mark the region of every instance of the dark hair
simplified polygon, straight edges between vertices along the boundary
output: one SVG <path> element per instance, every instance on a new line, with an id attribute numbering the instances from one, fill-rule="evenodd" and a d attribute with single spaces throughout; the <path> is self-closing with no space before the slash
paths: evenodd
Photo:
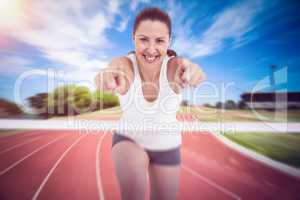
<path id="1" fill-rule="evenodd" d="M 139 24 L 143 21 L 148 20 L 155 21 L 159 21 L 166 24 L 169 32 L 169 36 L 171 37 L 172 27 L 171 20 L 168 14 L 161 10 L 161 9 L 154 7 L 149 7 L 151 8 L 146 8 L 141 11 L 136 17 L 134 22 L 133 33 L 133 35 L 136 31 Z"/>
<path id="2" fill-rule="evenodd" d="M 136 17 L 134 22 L 133 33 L 134 35 L 137 29 L 137 28 L 142 21 L 148 20 L 155 21 L 159 21 L 166 24 L 169 32 L 169 37 L 171 38 L 172 31 L 172 27 L 171 20 L 168 14 L 156 7 L 150 7 L 142 10 Z M 177 54 L 174 50 L 168 49 L 167 51 L 167 55 L 170 56 L 177 56 Z M 132 51 L 128 53 L 132 53 L 135 51 Z"/>

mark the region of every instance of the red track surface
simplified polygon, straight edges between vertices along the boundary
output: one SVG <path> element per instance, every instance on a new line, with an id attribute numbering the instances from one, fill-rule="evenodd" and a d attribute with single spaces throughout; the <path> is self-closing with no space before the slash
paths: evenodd
<path id="1" fill-rule="evenodd" d="M 120 199 L 120 196 L 111 156 L 111 134 L 100 132 L 93 134 L 81 134 L 75 131 L 27 131 L 20 134 L 0 138 L 0 199 L 28 199 L 32 198 L 43 199 L 102 199 L 111 200 Z M 181 175 L 180 189 L 178 199 L 183 200 L 192 199 L 300 199 L 300 179 L 290 176 L 230 149 L 212 135 L 204 132 L 194 132 L 192 133 L 182 133 L 183 137 Z M 191 116 L 181 116 L 179 120 L 192 120 Z"/>

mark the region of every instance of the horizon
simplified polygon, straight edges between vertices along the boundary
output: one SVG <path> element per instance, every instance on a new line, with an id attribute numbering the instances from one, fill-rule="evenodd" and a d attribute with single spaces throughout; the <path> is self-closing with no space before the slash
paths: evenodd
<path id="1" fill-rule="evenodd" d="M 230 100 L 238 101 L 242 93 L 254 91 L 276 91 L 299 92 L 300 86 L 298 78 L 300 57 L 296 52 L 300 52 L 299 42 L 300 38 L 299 14 L 300 2 L 291 0 L 287 2 L 280 0 L 270 2 L 265 0 L 247 1 L 210 2 L 200 3 L 196 1 L 153 1 L 147 0 L 117 1 L 107 1 L 101 2 L 90 0 L 87 4 L 80 0 L 69 2 L 56 3 L 52 1 L 28 2 L 19 0 L 7 1 L 0 9 L 0 73 L 1 80 L 0 97 L 19 103 L 26 107 L 26 98 L 41 92 L 49 92 L 56 87 L 65 83 L 73 83 L 86 86 L 92 90 L 95 90 L 94 77 L 101 68 L 105 67 L 111 58 L 127 54 L 133 47 L 131 40 L 131 32 L 135 15 L 143 8 L 151 6 L 156 6 L 168 12 L 172 20 L 173 26 L 172 48 L 180 55 L 188 58 L 197 63 L 207 75 L 207 80 L 194 91 L 197 98 L 191 102 L 197 104 L 223 102 Z M 29 75 L 19 86 L 20 98 L 16 100 L 14 92 L 16 85 L 28 71 Z M 274 75 L 275 87 L 271 87 L 270 66 L 277 65 Z M 184 99 L 191 100 L 190 89 L 183 94 Z M 49 79 L 57 75 L 53 85 L 49 86 Z M 44 75 L 52 72 L 48 79 Z"/>

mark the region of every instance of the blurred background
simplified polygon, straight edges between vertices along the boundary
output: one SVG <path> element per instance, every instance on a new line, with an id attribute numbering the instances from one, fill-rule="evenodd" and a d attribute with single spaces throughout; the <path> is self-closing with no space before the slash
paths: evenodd
<path id="1" fill-rule="evenodd" d="M 71 116 L 77 119 L 117 119 L 121 114 L 118 97 L 110 93 L 95 89 L 94 77 L 113 57 L 125 55 L 134 48 L 131 39 L 134 16 L 142 9 L 149 6 L 157 6 L 168 12 L 173 22 L 172 48 L 181 56 L 186 57 L 199 64 L 207 76 L 207 80 L 195 90 L 185 89 L 183 102 L 178 114 L 193 114 L 193 119 L 202 122 L 250 122 L 300 122 L 300 67 L 300 44 L 300 2 L 296 0 L 278 0 L 272 1 L 262 0 L 192 1 L 177 0 L 171 1 L 132 0 L 128 1 L 67 0 L 63 1 L 45 0 L 38 1 L 28 0 L 0 0 L 0 119 L 64 119 Z M 277 154 L 285 155 L 283 159 L 274 154 L 274 140 L 269 137 L 279 137 L 266 133 L 259 134 L 260 140 L 250 134 L 227 136 L 233 140 L 256 150 L 271 145 L 269 149 L 260 151 L 282 160 L 286 159 L 287 143 L 280 138 L 276 139 L 285 147 Z M 293 144 L 289 146 L 289 152 L 293 154 L 287 161 L 299 167 L 299 136 L 288 132 L 284 137 L 288 137 Z M 6 130 L 2 130 L 2 135 L 10 134 Z M 265 141 L 259 147 L 258 141 Z"/>

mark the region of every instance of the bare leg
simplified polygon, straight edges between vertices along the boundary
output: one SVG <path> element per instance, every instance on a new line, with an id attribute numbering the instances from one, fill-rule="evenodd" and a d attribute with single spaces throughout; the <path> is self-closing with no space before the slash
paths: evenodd
<path id="1" fill-rule="evenodd" d="M 122 200 L 140 200 L 145 199 L 146 190 L 147 182 L 147 174 L 148 170 L 149 160 L 148 156 L 145 151 L 136 144 L 132 142 L 128 141 L 123 141 L 118 143 L 113 147 L 112 152 L 113 159 L 115 166 L 116 173 L 119 184 L 121 195 Z"/>
<path id="2" fill-rule="evenodd" d="M 151 200 L 174 200 L 176 199 L 179 187 L 180 171 L 180 165 L 176 165 L 174 166 L 168 165 L 150 164 L 149 169 L 149 176 L 151 187 L 151 195 L 150 193 Z"/>

